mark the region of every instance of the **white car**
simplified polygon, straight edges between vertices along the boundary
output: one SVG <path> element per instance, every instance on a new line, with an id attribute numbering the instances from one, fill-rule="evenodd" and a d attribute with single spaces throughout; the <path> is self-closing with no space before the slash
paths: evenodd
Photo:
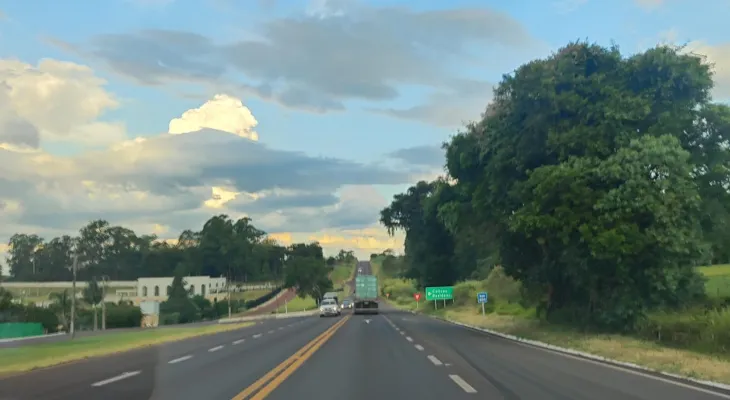
<path id="1" fill-rule="evenodd" d="M 341 315 L 341 311 L 337 303 L 334 299 L 323 299 L 320 305 L 320 317 L 331 316 L 337 316 Z"/>

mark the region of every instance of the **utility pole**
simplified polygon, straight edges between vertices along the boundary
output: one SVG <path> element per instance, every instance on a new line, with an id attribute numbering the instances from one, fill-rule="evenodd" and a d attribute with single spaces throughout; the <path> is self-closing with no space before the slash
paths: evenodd
<path id="1" fill-rule="evenodd" d="M 76 288 L 77 272 L 78 256 L 74 255 L 73 259 L 72 268 L 72 274 L 73 278 L 72 283 L 71 313 L 70 330 L 72 340 L 75 336 L 75 325 L 76 303 Z"/>
<path id="2" fill-rule="evenodd" d="M 230 264 L 228 270 L 228 275 L 226 283 L 227 291 L 228 312 L 228 319 L 232 318 L 231 296 L 230 282 L 231 274 Z"/>
<path id="3" fill-rule="evenodd" d="M 102 307 L 102 314 L 101 329 L 104 330 L 106 329 L 106 310 L 105 301 L 107 286 L 109 279 L 108 275 L 104 275 L 103 277 L 102 275 L 102 299 L 101 303 Z"/>

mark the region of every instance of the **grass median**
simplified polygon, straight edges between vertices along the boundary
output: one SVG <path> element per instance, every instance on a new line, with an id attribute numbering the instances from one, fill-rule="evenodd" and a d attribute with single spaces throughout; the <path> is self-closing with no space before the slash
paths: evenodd
<path id="1" fill-rule="evenodd" d="M 97 357 L 200 336 L 235 330 L 253 325 L 253 321 L 239 324 L 210 325 L 195 327 L 169 327 L 131 332 L 113 333 L 58 342 L 0 349 L 0 374 L 18 373 L 80 360 L 92 357 Z"/>

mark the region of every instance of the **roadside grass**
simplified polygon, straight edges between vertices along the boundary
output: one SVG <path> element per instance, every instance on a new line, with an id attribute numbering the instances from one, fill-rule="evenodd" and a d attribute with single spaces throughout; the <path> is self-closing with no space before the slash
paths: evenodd
<path id="1" fill-rule="evenodd" d="M 342 289 L 343 289 L 340 296 L 340 301 L 344 300 L 347 297 L 351 294 L 351 288 L 348 284 L 344 283 L 342 285 Z"/>
<path id="2" fill-rule="evenodd" d="M 337 285 L 347 281 L 352 274 L 355 268 L 355 264 L 338 264 L 334 266 L 334 267 L 330 275 L 330 278 L 335 285 Z"/>
<path id="3" fill-rule="evenodd" d="M 247 301 L 256 299 L 271 292 L 268 290 L 247 290 L 249 291 L 235 292 L 231 292 L 231 300 L 242 300 Z"/>
<path id="4" fill-rule="evenodd" d="M 297 296 L 289 301 L 286 305 L 282 304 L 276 311 L 280 313 L 289 312 L 293 312 L 310 311 L 316 309 L 316 304 L 315 300 L 311 296 L 307 296 L 303 298 Z"/>
<path id="5" fill-rule="evenodd" d="M 88 358 L 102 356 L 195 337 L 239 329 L 255 324 L 251 322 L 237 324 L 229 324 L 209 325 L 197 327 L 186 327 L 144 330 L 135 332 L 116 333 L 99 336 L 81 338 L 60 342 L 10 348 L 0 350 L 0 374 L 24 372 L 39 368 L 43 368 Z"/>
<path id="6" fill-rule="evenodd" d="M 709 297 L 730 297 L 730 264 L 722 264 L 718 265 L 699 267 L 698 270 L 707 278 L 706 285 L 706 291 Z"/>

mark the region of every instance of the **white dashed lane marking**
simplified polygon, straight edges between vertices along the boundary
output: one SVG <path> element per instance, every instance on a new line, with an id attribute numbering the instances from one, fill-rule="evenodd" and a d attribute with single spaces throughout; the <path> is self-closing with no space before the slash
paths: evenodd
<path id="1" fill-rule="evenodd" d="M 126 372 L 117 376 L 104 380 L 94 383 L 90 386 L 96 387 L 99 387 L 135 376 L 140 374 L 142 372 L 138 370 L 136 371 Z"/>
<path id="2" fill-rule="evenodd" d="M 186 355 L 186 356 L 181 357 L 168 361 L 168 364 L 174 364 L 185 361 L 192 358 L 194 356 L 190 355 Z"/>
<path id="3" fill-rule="evenodd" d="M 220 350 L 225 346 L 221 345 L 219 346 L 217 346 L 209 349 L 208 351 L 210 352 L 214 352 Z"/>
<path id="4" fill-rule="evenodd" d="M 407 336 L 406 339 L 407 340 L 410 342 L 413 342 L 413 339 L 412 338 Z"/>
<path id="5" fill-rule="evenodd" d="M 458 375 L 449 375 L 450 378 L 460 387 L 467 393 L 477 393 L 476 389 L 475 389 L 464 380 Z"/>
<path id="6" fill-rule="evenodd" d="M 416 344 L 415 347 L 417 349 L 420 351 L 423 351 L 424 350 L 423 346 Z"/>
<path id="7" fill-rule="evenodd" d="M 236 340 L 231 343 L 234 345 L 236 345 L 241 343 L 245 341 L 245 339 L 238 339 L 240 340 Z"/>
<path id="8" fill-rule="evenodd" d="M 427 356 L 427 357 L 434 365 L 439 366 L 443 365 L 443 364 L 439 359 L 432 355 Z"/>
<path id="9" fill-rule="evenodd" d="M 259 338 L 263 335 L 261 334 L 256 334 L 252 336 L 254 337 L 252 338 L 257 339 Z"/>

